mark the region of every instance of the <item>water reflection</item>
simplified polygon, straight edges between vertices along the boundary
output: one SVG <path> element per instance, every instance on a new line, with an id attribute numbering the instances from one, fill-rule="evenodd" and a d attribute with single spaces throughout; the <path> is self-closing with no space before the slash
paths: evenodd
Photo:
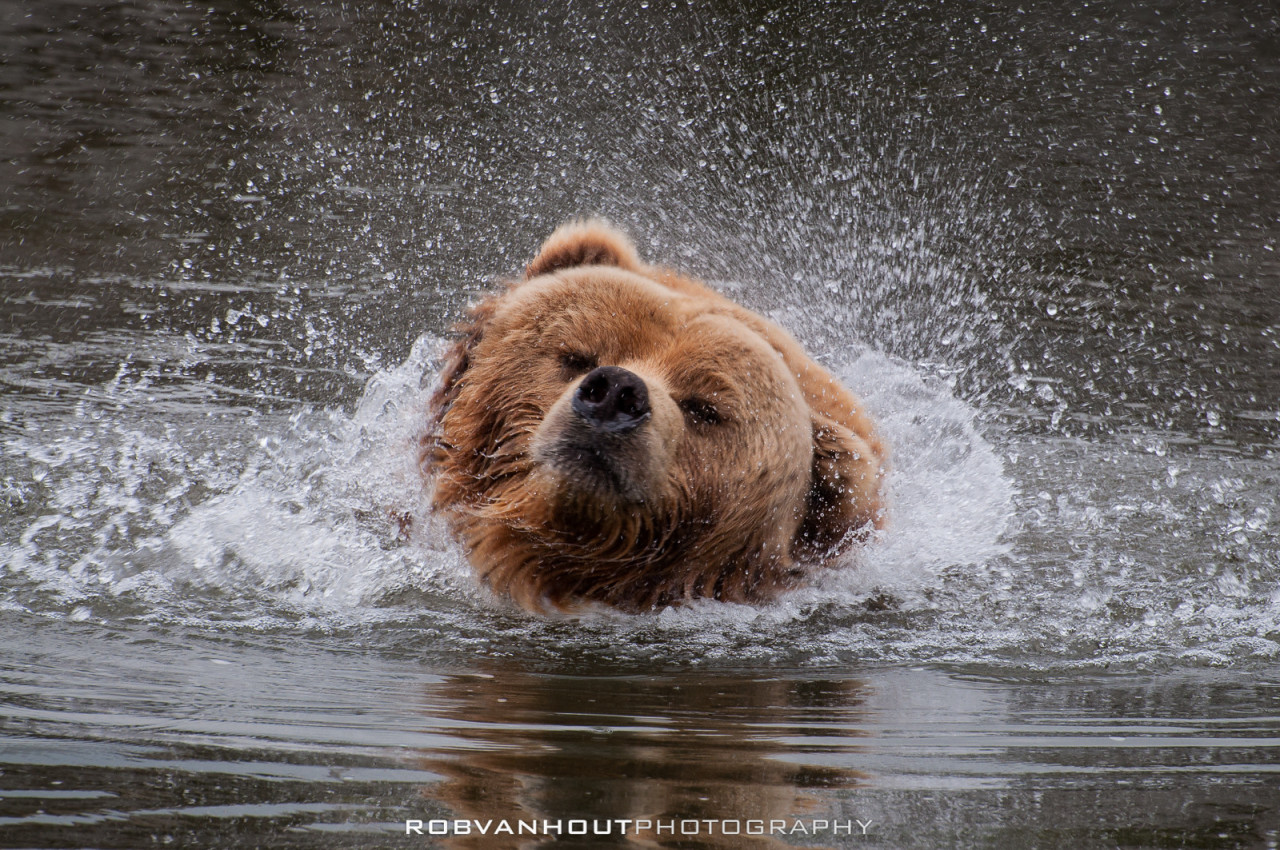
<path id="1" fill-rule="evenodd" d="M 868 775 L 846 766 L 856 756 L 867 709 L 868 685 L 860 680 L 793 680 L 720 675 L 697 676 L 575 677 L 531 674 L 489 666 L 494 671 L 457 675 L 429 689 L 427 713 L 454 736 L 454 744 L 423 755 L 418 764 L 449 778 L 423 794 L 449 808 L 447 817 L 481 822 L 561 821 L 584 819 L 620 838 L 619 820 L 641 821 L 640 833 L 628 832 L 647 846 L 689 846 L 690 838 L 659 831 L 658 823 L 714 820 L 699 827 L 698 847 L 786 847 L 777 837 L 747 835 L 748 822 L 820 823 L 835 818 L 831 791 L 863 785 Z M 519 848 L 539 844 L 545 836 L 453 836 L 450 847 Z M 745 834 L 725 835 L 718 823 L 733 824 Z M 831 752 L 840 750 L 842 764 L 831 764 Z M 829 758 L 807 760 L 815 752 Z"/>

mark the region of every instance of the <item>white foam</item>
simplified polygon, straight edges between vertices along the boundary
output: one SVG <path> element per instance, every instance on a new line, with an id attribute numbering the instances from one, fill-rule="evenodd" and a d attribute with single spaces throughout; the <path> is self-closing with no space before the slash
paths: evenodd
<path id="1" fill-rule="evenodd" d="M 285 434 L 260 438 L 261 452 L 232 489 L 197 506 L 166 535 L 163 545 L 173 550 L 169 575 L 193 584 L 222 589 L 253 587 L 277 601 L 338 612 L 378 604 L 382 599 L 418 585 L 438 590 L 456 571 L 456 558 L 442 557 L 430 545 L 432 532 L 423 480 L 417 464 L 416 440 L 425 419 L 428 390 L 423 376 L 434 376 L 438 337 L 423 336 L 402 365 L 371 378 L 351 417 L 332 411 L 294 415 Z M 423 547 L 403 547 L 400 533 L 405 516 Z"/>
<path id="2" fill-rule="evenodd" d="M 928 579 L 944 568 L 982 563 L 1008 550 L 1002 538 L 1012 512 L 1014 490 L 1006 475 L 999 455 L 979 430 L 979 411 L 955 397 L 941 380 L 927 380 L 908 365 L 867 349 L 836 371 L 841 379 L 860 394 L 890 447 L 891 471 L 888 480 L 890 523 L 877 541 L 867 549 L 845 586 L 897 588 Z"/>

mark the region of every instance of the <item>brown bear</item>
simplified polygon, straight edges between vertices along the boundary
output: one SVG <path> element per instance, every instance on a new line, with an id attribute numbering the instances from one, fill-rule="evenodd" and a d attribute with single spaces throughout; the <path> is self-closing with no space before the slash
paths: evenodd
<path id="1" fill-rule="evenodd" d="M 632 613 L 701 598 L 759 604 L 798 584 L 809 567 L 830 561 L 885 522 L 881 492 L 887 452 L 859 401 L 775 324 L 680 273 L 643 264 L 627 237 L 600 221 L 565 224 L 551 235 L 519 281 L 477 304 L 446 359 L 430 408 L 422 455 L 424 469 L 434 483 L 433 508 L 443 514 L 484 584 L 531 610 L 565 609 L 596 601 Z"/>

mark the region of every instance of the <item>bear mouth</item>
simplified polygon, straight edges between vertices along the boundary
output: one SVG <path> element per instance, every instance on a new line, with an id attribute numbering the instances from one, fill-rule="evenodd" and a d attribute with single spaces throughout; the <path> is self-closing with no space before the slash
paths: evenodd
<path id="1" fill-rule="evenodd" d="M 570 492 L 587 493 L 595 495 L 608 494 L 630 501 L 642 501 L 643 496 L 634 477 L 630 472 L 625 452 L 616 447 L 609 447 L 587 442 L 569 440 L 558 443 L 539 459 L 557 473 L 563 487 Z"/>

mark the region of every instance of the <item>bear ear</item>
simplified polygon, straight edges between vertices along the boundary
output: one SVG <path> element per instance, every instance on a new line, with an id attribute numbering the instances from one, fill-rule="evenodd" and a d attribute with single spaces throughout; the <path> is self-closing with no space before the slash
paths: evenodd
<path id="1" fill-rule="evenodd" d="M 804 559 L 822 560 L 837 555 L 852 543 L 865 539 L 875 529 L 884 526 L 884 513 L 880 491 L 883 474 L 883 453 L 873 438 L 864 438 L 828 417 L 815 413 L 812 420 L 814 449 L 810 490 L 807 498 L 805 515 L 796 536 L 797 554 Z"/>
<path id="2" fill-rule="evenodd" d="M 544 243 L 535 259 L 527 266 L 525 274 L 526 279 L 572 267 L 590 265 L 610 265 L 637 272 L 642 270 L 643 266 L 631 241 L 622 233 L 611 225 L 601 220 L 581 220 L 567 223 L 558 227 Z"/>

